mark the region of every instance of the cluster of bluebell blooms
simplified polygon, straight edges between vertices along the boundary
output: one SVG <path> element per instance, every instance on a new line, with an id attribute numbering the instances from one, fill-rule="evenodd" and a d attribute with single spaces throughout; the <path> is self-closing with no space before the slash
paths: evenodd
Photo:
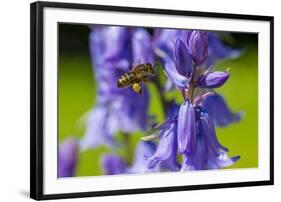
<path id="1" fill-rule="evenodd" d="M 227 155 L 228 149 L 220 144 L 216 136 L 215 127 L 224 127 L 241 119 L 241 114 L 232 112 L 223 97 L 214 91 L 226 83 L 230 75 L 227 69 L 223 71 L 214 71 L 214 64 L 223 59 L 230 58 L 236 58 L 241 54 L 240 50 L 234 49 L 224 44 L 215 32 L 196 31 L 192 30 L 160 29 L 149 30 L 142 28 L 137 28 L 114 26 L 93 26 L 89 37 L 90 49 L 94 74 L 97 86 L 96 104 L 89 113 L 84 137 L 79 141 L 72 139 L 67 141 L 60 146 L 59 155 L 59 176 L 73 176 L 76 162 L 78 149 L 83 150 L 104 145 L 111 147 L 119 147 L 115 137 L 117 131 L 129 135 L 137 131 L 147 131 L 152 129 L 151 121 L 152 117 L 148 112 L 150 97 L 147 87 L 143 85 L 143 95 L 139 96 L 129 88 L 123 89 L 117 88 L 116 83 L 117 79 L 137 64 L 144 63 L 154 64 L 159 63 L 167 77 L 165 86 L 159 89 L 161 94 L 172 90 L 179 91 L 182 95 L 182 103 L 177 103 L 172 100 L 166 102 L 167 106 L 165 110 L 166 120 L 156 126 L 157 132 L 144 138 L 136 145 L 134 160 L 130 163 L 116 154 L 105 154 L 100 158 L 101 165 L 105 174 L 138 173 L 166 171 L 178 171 L 216 169 L 229 166 L 239 159 L 239 156 L 231 157 Z"/>

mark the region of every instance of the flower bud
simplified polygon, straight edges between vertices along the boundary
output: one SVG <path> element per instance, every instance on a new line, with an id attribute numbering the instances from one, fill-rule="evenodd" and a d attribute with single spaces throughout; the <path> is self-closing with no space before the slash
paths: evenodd
<path id="1" fill-rule="evenodd" d="M 204 75 L 200 77 L 199 78 L 197 84 L 199 87 L 206 88 L 217 88 L 221 86 L 226 82 L 229 77 L 229 73 L 227 72 L 221 72 L 217 71 L 215 72 L 209 72 Z"/>
<path id="2" fill-rule="evenodd" d="M 203 64 L 206 60 L 208 53 L 208 37 L 207 32 L 199 31 L 193 31 L 190 36 L 189 41 L 189 51 L 192 57 L 193 63 L 198 66 L 199 65 Z"/>
<path id="3" fill-rule="evenodd" d="M 175 43 L 175 66 L 177 70 L 177 72 L 183 76 L 188 77 L 192 74 L 193 70 L 192 58 L 190 54 L 186 45 L 179 39 L 177 39 Z"/>

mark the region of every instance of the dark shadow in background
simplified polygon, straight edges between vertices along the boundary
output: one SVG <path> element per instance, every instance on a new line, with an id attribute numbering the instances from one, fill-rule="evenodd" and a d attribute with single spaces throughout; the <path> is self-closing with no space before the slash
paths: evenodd
<path id="1" fill-rule="evenodd" d="M 59 52 L 60 56 L 63 52 L 63 54 L 88 54 L 89 50 L 89 37 L 90 29 L 89 27 L 85 25 L 69 24 L 59 24 Z"/>
<path id="2" fill-rule="evenodd" d="M 59 24 L 59 54 L 63 53 L 64 54 L 89 54 L 89 37 L 90 29 L 87 25 L 73 24 Z M 231 38 L 225 37 L 227 36 L 222 36 L 223 39 L 226 44 L 231 44 L 232 47 L 238 47 L 236 48 L 245 47 L 244 44 L 249 44 L 253 45 L 256 44 L 258 35 L 257 34 L 241 33 L 232 33 Z M 147 30 L 152 34 L 153 30 L 150 28 Z M 237 43 L 239 40 L 239 44 Z"/>

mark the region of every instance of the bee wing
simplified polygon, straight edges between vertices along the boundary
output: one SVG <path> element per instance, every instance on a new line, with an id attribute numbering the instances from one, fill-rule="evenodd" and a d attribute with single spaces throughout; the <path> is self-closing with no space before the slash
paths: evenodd
<path id="1" fill-rule="evenodd" d="M 143 71 L 144 69 L 144 65 L 142 64 L 138 65 L 134 68 L 135 73 L 136 72 L 139 73 Z"/>

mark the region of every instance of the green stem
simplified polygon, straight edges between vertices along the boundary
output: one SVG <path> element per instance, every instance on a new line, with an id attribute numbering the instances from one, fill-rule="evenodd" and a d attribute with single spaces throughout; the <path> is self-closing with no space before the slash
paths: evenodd
<path id="1" fill-rule="evenodd" d="M 125 160 L 129 166 L 131 162 L 130 161 L 131 157 L 130 159 L 131 156 L 130 155 L 131 150 L 130 149 L 130 134 L 125 132 L 123 132 L 123 137 L 125 152 L 125 156 L 124 154 L 125 158 Z"/>
<path id="2" fill-rule="evenodd" d="M 189 84 L 189 89 L 188 96 L 190 100 L 191 104 L 192 103 L 194 98 L 194 94 L 195 88 L 193 84 L 195 79 L 196 71 L 196 67 L 193 68 L 195 69 L 194 72 L 191 76 L 191 78 Z"/>
<path id="3" fill-rule="evenodd" d="M 193 84 L 194 80 L 194 79 L 193 75 L 190 81 L 189 87 L 189 91 L 188 94 L 191 104 L 193 101 L 194 95 L 194 91 L 195 89 Z"/>

